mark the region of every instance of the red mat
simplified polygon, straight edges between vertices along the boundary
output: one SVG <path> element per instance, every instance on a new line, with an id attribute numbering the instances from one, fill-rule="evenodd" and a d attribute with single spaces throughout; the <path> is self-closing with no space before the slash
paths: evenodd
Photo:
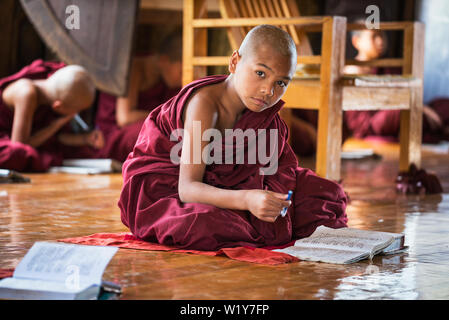
<path id="1" fill-rule="evenodd" d="M 270 249 L 275 249 L 279 247 L 262 248 L 242 247 L 228 248 L 224 248 L 217 251 L 209 251 L 187 250 L 143 241 L 138 239 L 131 234 L 126 232 L 120 233 L 99 233 L 86 236 L 62 239 L 57 241 L 77 244 L 88 245 L 113 246 L 124 248 L 157 251 L 167 251 L 179 253 L 187 253 L 214 256 L 225 256 L 231 259 L 247 262 L 270 265 L 275 265 L 300 261 L 299 259 L 290 255 L 278 252 L 271 251 Z M 293 245 L 293 242 L 283 246 L 284 247 Z"/>
<path id="2" fill-rule="evenodd" d="M 0 279 L 11 277 L 12 277 L 14 272 L 14 268 L 3 268 L 5 269 L 0 269 Z"/>

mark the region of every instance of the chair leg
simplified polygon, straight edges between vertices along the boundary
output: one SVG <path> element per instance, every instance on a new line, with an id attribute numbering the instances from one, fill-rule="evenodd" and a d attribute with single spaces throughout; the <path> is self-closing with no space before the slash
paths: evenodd
<path id="1" fill-rule="evenodd" d="M 323 26 L 322 50 L 322 56 L 320 88 L 320 104 L 318 118 L 317 149 L 316 160 L 316 173 L 321 176 L 336 181 L 340 181 L 341 155 L 342 129 L 342 94 L 343 88 L 340 79 L 344 64 L 345 52 L 346 18 L 340 17 L 334 17 L 326 21 Z"/>
<path id="2" fill-rule="evenodd" d="M 423 85 L 412 88 L 410 92 L 410 109 L 401 111 L 400 136 L 400 156 L 399 171 L 408 171 L 410 163 L 414 163 L 419 169 L 421 165 L 421 155 L 423 100 Z M 409 74 L 422 80 L 424 72 L 424 25 L 419 22 L 414 22 L 412 26 L 404 30 L 404 57 L 405 61 L 403 71 L 404 74 Z"/>
<path id="3" fill-rule="evenodd" d="M 333 112 L 322 112 L 320 109 L 319 117 L 317 147 L 316 158 L 316 172 L 318 175 L 334 181 L 339 181 L 341 177 L 340 175 L 341 165 L 341 152 L 342 130 L 342 121 L 341 102 L 336 101 L 332 108 L 328 108 Z"/>
<path id="4" fill-rule="evenodd" d="M 400 156 L 399 171 L 408 171 L 410 164 L 414 163 L 419 169 L 421 165 L 421 153 L 423 112 L 422 95 L 422 91 L 419 87 L 411 90 L 411 97 L 410 110 L 401 110 L 400 135 Z"/>

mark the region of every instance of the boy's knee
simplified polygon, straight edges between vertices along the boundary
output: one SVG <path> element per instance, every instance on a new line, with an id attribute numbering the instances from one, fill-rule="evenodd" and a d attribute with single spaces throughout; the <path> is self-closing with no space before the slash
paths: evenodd
<path id="1" fill-rule="evenodd" d="M 304 197 L 313 197 L 335 201 L 342 201 L 347 203 L 347 196 L 342 186 L 336 182 L 323 178 L 319 176 L 309 169 L 297 169 L 297 191 L 299 191 L 299 196 Z"/>

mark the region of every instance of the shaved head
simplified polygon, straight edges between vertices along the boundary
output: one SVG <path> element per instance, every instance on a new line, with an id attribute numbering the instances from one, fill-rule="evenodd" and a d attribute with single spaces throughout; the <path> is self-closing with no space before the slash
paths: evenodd
<path id="1" fill-rule="evenodd" d="M 70 65 L 58 70 L 47 79 L 47 82 L 53 94 L 54 100 L 58 100 L 62 102 L 67 109 L 68 107 L 71 111 L 78 112 L 89 107 L 93 102 L 95 95 L 95 85 L 84 68 L 77 65 Z"/>
<path id="2" fill-rule="evenodd" d="M 244 39 L 238 51 L 239 55 L 244 59 L 249 56 L 263 46 L 269 46 L 282 56 L 290 57 L 293 63 L 296 67 L 297 59 L 297 55 L 296 46 L 293 40 L 287 32 L 275 26 L 269 25 L 259 25 L 250 30 Z"/>

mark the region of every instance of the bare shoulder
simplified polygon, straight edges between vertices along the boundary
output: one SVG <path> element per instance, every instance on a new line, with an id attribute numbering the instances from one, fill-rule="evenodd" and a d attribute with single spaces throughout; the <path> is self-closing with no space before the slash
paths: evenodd
<path id="1" fill-rule="evenodd" d="M 20 100 L 31 99 L 36 99 L 37 95 L 37 90 L 32 80 L 28 79 L 20 79 L 8 85 L 3 92 L 2 97 L 3 101 L 9 106 L 14 106 L 16 101 Z"/>
<path id="2" fill-rule="evenodd" d="M 185 123 L 186 119 L 191 120 L 195 120 L 204 121 L 210 123 L 213 127 L 216 123 L 218 114 L 218 109 L 217 100 L 214 88 L 211 86 L 207 86 L 200 88 L 195 92 L 192 95 L 189 99 L 183 111 L 183 122 Z"/>

